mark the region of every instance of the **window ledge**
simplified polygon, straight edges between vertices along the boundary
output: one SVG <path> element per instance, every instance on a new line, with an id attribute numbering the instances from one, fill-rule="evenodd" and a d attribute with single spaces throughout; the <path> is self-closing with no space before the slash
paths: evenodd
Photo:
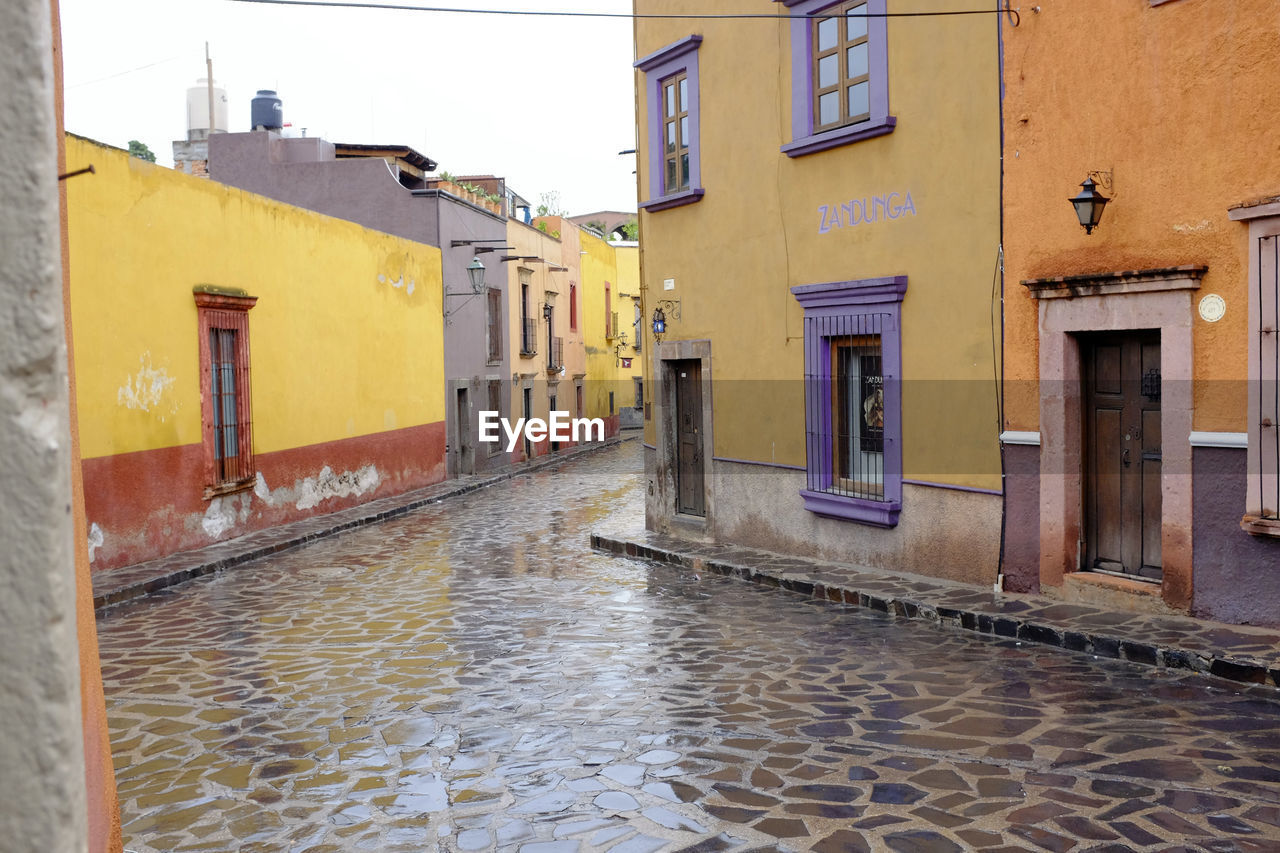
<path id="1" fill-rule="evenodd" d="M 701 187 L 659 197 L 639 205 L 640 209 L 650 212 L 655 212 L 693 203 L 701 200 L 706 191 Z"/>
<path id="2" fill-rule="evenodd" d="M 1280 520 L 1247 515 L 1242 518 L 1240 525 L 1241 529 L 1250 534 L 1256 536 L 1276 538 L 1280 538 Z"/>
<path id="3" fill-rule="evenodd" d="M 846 520 L 884 528 L 896 527 L 901 508 L 900 501 L 872 501 L 801 489 L 800 494 L 804 502 L 805 509 L 825 517 L 842 520 Z"/>
<path id="4" fill-rule="evenodd" d="M 781 147 L 782 152 L 793 158 L 889 134 L 896 128 L 896 116 L 886 116 L 858 124 L 826 131 L 797 139 Z"/>
<path id="5" fill-rule="evenodd" d="M 211 486 L 206 486 L 203 493 L 203 500 L 208 501 L 218 497 L 252 489 L 256 484 L 256 474 L 239 481 L 222 483 Z"/>

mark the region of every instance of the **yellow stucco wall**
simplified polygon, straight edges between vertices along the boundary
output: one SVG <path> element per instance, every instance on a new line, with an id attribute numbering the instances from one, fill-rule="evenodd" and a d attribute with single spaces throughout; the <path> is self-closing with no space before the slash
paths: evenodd
<path id="1" fill-rule="evenodd" d="M 610 416 L 608 394 L 614 392 L 614 415 L 624 407 L 633 406 L 635 401 L 633 378 L 641 375 L 641 354 L 634 351 L 634 301 L 631 297 L 639 294 L 638 256 L 635 247 L 615 246 L 589 233 L 581 232 L 581 273 L 584 286 L 583 307 L 584 344 L 586 348 L 587 382 L 584 388 L 588 415 L 593 418 Z M 606 338 L 606 312 L 618 312 L 619 329 L 627 338 L 619 354 L 615 349 L 621 341 Z M 632 366 L 626 369 L 621 366 L 620 357 L 632 359 Z M 610 305 L 606 310 L 606 282 Z"/>
<path id="2" fill-rule="evenodd" d="M 85 459 L 202 442 L 197 315 L 191 288 L 199 283 L 243 289 L 260 300 L 249 314 L 254 451 L 263 453 L 438 422 L 444 419 L 440 250 L 142 162 L 119 150 L 76 137 L 68 137 L 68 169 L 93 165 L 97 172 L 68 184 L 74 342 L 77 353 L 79 423 Z"/>
<path id="3" fill-rule="evenodd" d="M 999 120 L 996 24 L 991 15 L 888 20 L 889 111 L 899 122 L 892 134 L 793 159 L 778 151 L 791 137 L 790 23 L 758 21 L 646 21 L 637 30 L 641 57 L 693 33 L 700 34 L 702 201 L 683 207 L 641 215 L 646 324 L 657 299 L 679 299 L 681 318 L 668 323 L 667 340 L 711 338 L 716 456 L 804 466 L 803 311 L 789 290 L 792 286 L 906 274 L 910 280 L 902 311 L 904 476 L 975 488 L 1000 489 L 992 315 L 999 234 Z M 892 193 L 909 194 L 916 214 L 821 232 L 820 209 Z M 677 0 L 637 0 L 637 13 L 688 13 L 690 4 Z M 894 12 L 936 10 L 936 2 L 894 0 Z M 639 158 L 640 199 L 650 199 L 648 161 Z M 780 11 L 777 3 L 755 0 L 741 10 L 770 14 Z M 639 98 L 640 133 L 648 128 L 646 98 Z"/>
<path id="4" fill-rule="evenodd" d="M 1280 192 L 1280 147 L 1275 144 L 1275 118 L 1280 108 L 1280 20 L 1274 0 L 1232 0 L 1229 4 L 1184 0 L 1157 5 L 1099 0 L 1050 0 L 1039 15 L 1022 15 L 1022 26 L 1006 32 L 1006 243 L 1008 251 L 1007 354 L 1011 392 L 1006 420 L 1010 429 L 1033 430 L 1039 428 L 1037 306 L 1019 283 L 1025 279 L 1189 265 L 1208 266 L 1195 300 L 1213 292 L 1225 298 L 1227 311 L 1217 324 L 1192 317 L 1195 386 L 1194 430 L 1245 431 L 1248 322 L 1248 226 L 1228 220 L 1229 207 Z M 1067 201 L 1090 171 L 1112 172 L 1111 198 L 1098 228 L 1086 236 Z"/>

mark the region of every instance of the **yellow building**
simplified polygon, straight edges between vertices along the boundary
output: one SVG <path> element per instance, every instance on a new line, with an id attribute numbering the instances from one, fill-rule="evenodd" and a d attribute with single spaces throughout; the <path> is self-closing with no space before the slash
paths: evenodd
<path id="1" fill-rule="evenodd" d="M 643 414 L 643 327 L 638 321 L 640 314 L 638 251 L 634 244 L 609 243 L 586 229 L 580 235 L 583 325 L 587 370 L 587 416 L 605 418 L 608 435 L 615 435 L 621 428 L 641 426 Z"/>
<path id="2" fill-rule="evenodd" d="M 437 482 L 445 477 L 440 250 L 145 163 L 118 150 L 75 136 L 68 138 L 68 169 L 94 165 L 97 174 L 68 184 L 72 325 L 77 368 L 77 401 L 93 568 L 125 565 Z"/>
<path id="3" fill-rule="evenodd" d="M 662 319 L 661 343 L 646 340 L 646 366 L 654 387 L 646 428 L 647 524 L 653 530 L 988 584 L 997 578 L 1001 508 L 997 375 L 999 315 L 993 288 L 999 269 L 999 66 L 994 15 L 887 18 L 885 0 L 750 0 L 738 11 L 792 16 L 787 21 L 641 18 L 636 21 L 642 294 L 647 333 Z M 635 0 L 638 15 L 691 15 L 705 10 L 689 0 Z M 893 13 L 937 10 L 935 1 L 895 0 Z"/>

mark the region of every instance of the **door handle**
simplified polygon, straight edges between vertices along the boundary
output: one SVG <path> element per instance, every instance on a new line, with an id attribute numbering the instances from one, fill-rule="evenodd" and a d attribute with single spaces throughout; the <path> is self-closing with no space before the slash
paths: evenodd
<path id="1" fill-rule="evenodd" d="M 1130 466 L 1130 450 L 1126 448 L 1122 454 L 1122 460 L 1123 464 L 1126 468 Z"/>

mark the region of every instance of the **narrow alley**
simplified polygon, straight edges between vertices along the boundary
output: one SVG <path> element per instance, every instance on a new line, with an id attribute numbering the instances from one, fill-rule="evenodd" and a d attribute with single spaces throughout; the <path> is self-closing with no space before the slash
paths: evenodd
<path id="1" fill-rule="evenodd" d="M 717 576 L 703 576 L 592 552 L 588 536 L 643 513 L 641 446 L 631 442 L 108 610 L 99 616 L 102 666 L 127 850 L 138 851 L 510 850 L 525 853 L 756 850 L 882 851 L 1039 850 L 1275 850 L 1280 842 L 1280 695 L 1275 691 L 911 622 Z"/>

